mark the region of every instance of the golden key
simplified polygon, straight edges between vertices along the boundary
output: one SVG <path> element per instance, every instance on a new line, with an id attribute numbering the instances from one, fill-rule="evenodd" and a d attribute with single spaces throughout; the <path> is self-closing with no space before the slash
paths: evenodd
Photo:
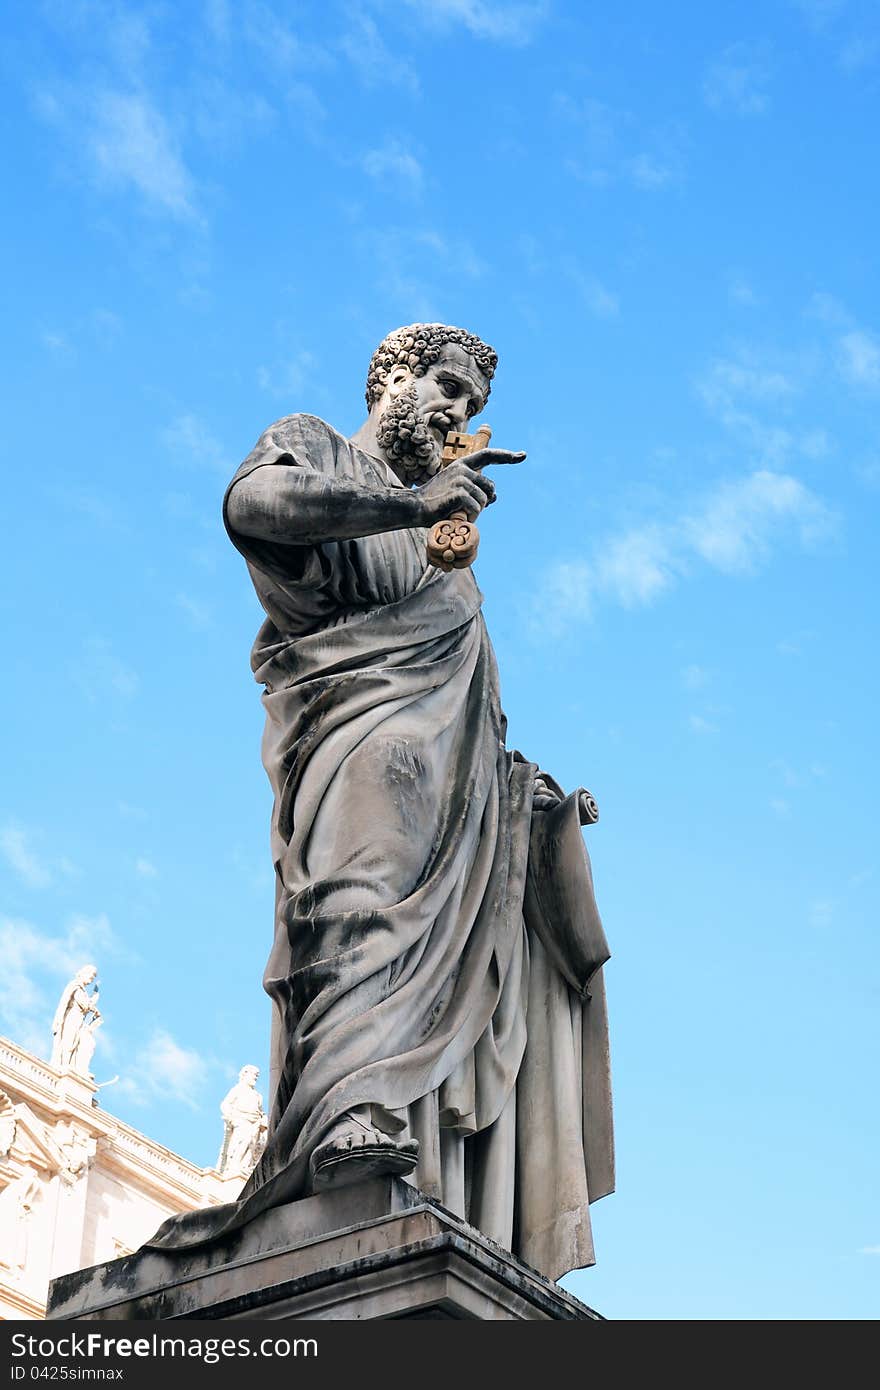
<path id="1" fill-rule="evenodd" d="M 435 523 L 431 529 L 427 542 L 427 557 L 428 563 L 446 572 L 468 567 L 474 562 L 479 546 L 479 532 L 476 525 L 468 519 L 464 511 L 455 511 L 449 518 Z M 486 425 L 481 425 L 474 435 L 451 431 L 447 434 L 440 460 L 441 468 L 487 447 L 493 431 Z"/>

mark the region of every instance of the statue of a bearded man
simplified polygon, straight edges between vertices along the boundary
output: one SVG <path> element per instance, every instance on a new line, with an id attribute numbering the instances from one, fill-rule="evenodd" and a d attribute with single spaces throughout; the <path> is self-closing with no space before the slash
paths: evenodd
<path id="1" fill-rule="evenodd" d="M 238 1175 L 246 1177 L 251 1173 L 265 1145 L 267 1126 L 267 1119 L 263 1110 L 262 1097 L 255 1087 L 260 1072 L 256 1066 L 247 1065 L 240 1069 L 238 1082 L 229 1090 L 221 1103 L 221 1113 L 224 1123 L 224 1138 L 216 1166 L 219 1173 L 226 1178 Z"/>
<path id="2" fill-rule="evenodd" d="M 224 519 L 267 615 L 251 655 L 267 715 L 262 755 L 275 797 L 271 839 L 277 886 L 275 935 L 263 983 L 273 1002 L 271 1114 L 267 1147 L 235 1207 L 204 1214 L 227 1229 L 270 1207 L 379 1174 L 399 1174 L 550 1278 L 593 1262 L 588 1203 L 612 1190 L 613 1174 L 606 1016 L 600 966 L 608 958 L 580 826 L 581 794 L 568 796 L 534 764 L 506 749 L 497 670 L 472 569 L 441 570 L 426 563 L 426 528 L 458 511 L 473 519 L 496 498 L 485 468 L 525 457 L 489 447 L 440 469 L 443 441 L 484 410 L 497 360 L 494 350 L 466 331 L 438 324 L 417 324 L 391 332 L 374 353 L 367 382 L 368 419 L 350 439 L 311 414 L 289 416 L 269 427 L 236 473 L 225 496 Z M 152 1244 L 180 1245 L 180 1233 L 165 1227 Z"/>

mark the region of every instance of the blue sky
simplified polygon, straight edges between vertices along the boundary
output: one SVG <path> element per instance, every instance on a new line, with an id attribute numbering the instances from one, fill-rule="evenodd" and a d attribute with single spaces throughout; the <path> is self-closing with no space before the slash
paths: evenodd
<path id="1" fill-rule="evenodd" d="M 262 713 L 247 657 L 260 617 L 242 562 L 221 531 L 224 484 L 268 422 L 301 409 L 355 430 L 370 352 L 389 328 L 422 318 L 462 324 L 495 344 L 502 358 L 487 417 L 499 446 L 529 450 L 525 464 L 498 474 L 499 503 L 486 515 L 477 570 L 499 659 L 511 741 L 568 786 L 588 785 L 603 813 L 588 839 L 613 959 L 609 971 L 620 1190 L 593 1208 L 599 1265 L 565 1283 L 612 1318 L 874 1318 L 879 1314 L 876 519 L 880 496 L 880 303 L 877 286 L 880 11 L 866 0 L 661 5 L 450 0 L 128 5 L 67 0 L 13 7 L 0 54 L 6 159 L 3 557 L 3 780 L 0 795 L 0 1030 L 46 1055 L 56 995 L 76 964 L 98 961 L 106 1023 L 94 1062 L 107 1108 L 200 1164 L 217 1156 L 220 1099 L 245 1061 L 266 1067 L 268 1010 L 259 982 L 271 935 L 270 796 L 258 755 Z"/>

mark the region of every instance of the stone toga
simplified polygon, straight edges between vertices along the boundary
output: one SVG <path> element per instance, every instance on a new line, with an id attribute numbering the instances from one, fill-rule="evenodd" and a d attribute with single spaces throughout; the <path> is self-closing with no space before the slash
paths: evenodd
<path id="1" fill-rule="evenodd" d="M 152 1244 L 172 1246 L 208 1239 L 269 1207 L 310 1194 L 309 1157 L 333 1124 L 351 1107 L 369 1105 L 378 1129 L 420 1141 L 419 1163 L 410 1181 L 549 1278 L 593 1262 L 588 1203 L 613 1187 L 606 1013 L 600 967 L 608 957 L 573 795 L 551 810 L 532 810 L 535 765 L 507 751 L 495 659 L 481 613 L 481 595 L 470 569 L 444 573 L 425 566 L 425 531 L 403 529 L 346 541 L 296 547 L 244 536 L 230 528 L 267 616 L 253 648 L 252 669 L 265 688 L 264 762 L 273 790 L 272 851 L 277 881 L 275 934 L 264 982 L 273 1002 L 271 1115 L 268 1145 L 237 1204 L 166 1223 Z M 393 471 L 313 416 L 283 418 L 264 434 L 229 486 L 256 469 L 286 464 L 383 490 L 403 486 Z"/>

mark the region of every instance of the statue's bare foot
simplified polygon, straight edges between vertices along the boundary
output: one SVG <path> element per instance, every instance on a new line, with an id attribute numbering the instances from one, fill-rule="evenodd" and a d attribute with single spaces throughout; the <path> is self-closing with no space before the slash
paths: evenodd
<path id="1" fill-rule="evenodd" d="M 316 1148 L 311 1158 L 312 1185 L 314 1189 L 353 1184 L 372 1177 L 390 1174 L 401 1176 L 412 1172 L 417 1163 L 419 1147 L 417 1140 L 408 1140 L 400 1143 L 348 1111 L 329 1132 L 325 1140 Z"/>

